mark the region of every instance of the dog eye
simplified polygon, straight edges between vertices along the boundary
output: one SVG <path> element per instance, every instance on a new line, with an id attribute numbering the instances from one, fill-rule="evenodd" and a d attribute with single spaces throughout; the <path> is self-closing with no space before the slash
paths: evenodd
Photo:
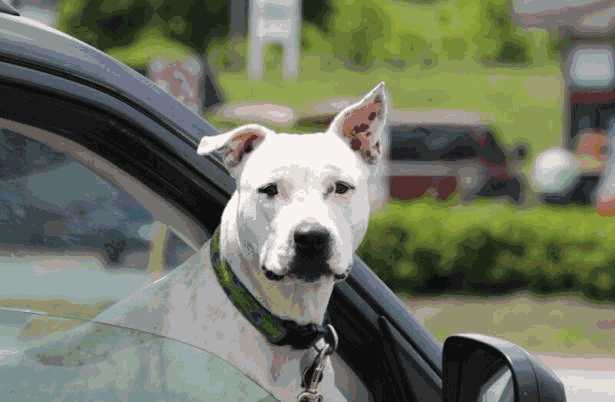
<path id="1" fill-rule="evenodd" d="M 270 184 L 265 186 L 258 189 L 258 192 L 261 193 L 265 194 L 269 197 L 273 197 L 278 194 L 277 184 Z"/>
<path id="2" fill-rule="evenodd" d="M 346 183 L 342 182 L 336 182 L 335 185 L 335 192 L 338 194 L 343 194 L 354 188 L 354 187 Z"/>

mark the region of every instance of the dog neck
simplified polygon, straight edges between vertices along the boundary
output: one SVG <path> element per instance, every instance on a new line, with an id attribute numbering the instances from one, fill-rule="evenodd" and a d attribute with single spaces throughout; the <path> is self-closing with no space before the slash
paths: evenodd
<path id="1" fill-rule="evenodd" d="M 270 312 L 280 318 L 293 321 L 300 325 L 311 324 L 322 324 L 327 306 L 334 286 L 334 281 L 308 283 L 300 282 L 272 281 L 266 278 L 259 266 L 258 256 L 252 257 L 242 249 L 238 234 L 237 221 L 234 216 L 230 219 L 230 215 L 235 213 L 232 205 L 235 201 L 233 196 L 223 214 L 221 226 L 220 249 L 220 254 L 228 263 L 236 276 L 253 296 Z"/>

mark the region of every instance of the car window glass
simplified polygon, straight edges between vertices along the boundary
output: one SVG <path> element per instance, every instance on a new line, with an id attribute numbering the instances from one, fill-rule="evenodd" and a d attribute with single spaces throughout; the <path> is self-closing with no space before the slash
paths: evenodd
<path id="1" fill-rule="evenodd" d="M 22 402 L 80 401 L 195 401 L 232 401 L 263 402 L 276 401 L 274 397 L 236 369 L 213 354 L 172 339 L 121 327 L 10 310 L 0 309 L 0 370 L 0 395 Z M 41 338 L 41 322 L 55 326 L 72 328 L 70 337 L 59 334 Z M 7 338 L 12 335 L 12 343 L 7 342 Z"/>
<path id="2" fill-rule="evenodd" d="M 364 402 L 370 402 L 374 400 L 372 395 L 366 386 L 361 380 L 350 366 L 337 354 L 336 354 L 331 357 L 331 361 L 335 374 L 336 385 L 342 393 L 349 401 Z"/>
<path id="3" fill-rule="evenodd" d="M 458 160 L 476 157 L 477 151 L 475 142 L 467 129 L 441 126 L 419 126 L 415 127 L 409 126 L 399 126 L 390 128 L 391 136 L 391 160 L 412 160 L 417 161 Z"/>
<path id="4" fill-rule="evenodd" d="M 427 365 L 414 348 L 402 335 L 395 327 L 390 328 L 392 338 L 390 340 L 393 344 L 398 364 L 397 368 L 405 378 L 410 391 L 412 394 L 413 400 L 417 401 L 430 400 L 440 400 L 440 386 L 433 382 L 439 379 Z"/>
<path id="5" fill-rule="evenodd" d="M 0 234 L 0 269 L 3 279 L 0 283 L 0 307 L 19 308 L 90 319 L 105 308 L 172 270 L 196 252 L 209 235 L 187 216 L 143 185 L 94 153 L 65 138 L 31 127 L 4 120 L 0 120 Z"/>
<path id="6" fill-rule="evenodd" d="M 580 104 L 576 104 L 573 108 L 572 115 L 572 130 L 571 134 L 570 143 L 572 144 L 576 141 L 576 137 L 583 131 L 590 128 L 594 127 L 597 123 L 596 118 L 597 114 L 595 105 Z"/>

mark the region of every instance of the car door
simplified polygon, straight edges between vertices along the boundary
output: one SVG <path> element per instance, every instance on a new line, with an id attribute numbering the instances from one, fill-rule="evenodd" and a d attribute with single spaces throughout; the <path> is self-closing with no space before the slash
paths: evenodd
<path id="1" fill-rule="evenodd" d="M 0 309 L 6 318 L 2 327 L 7 336 L 0 337 L 0 348 L 6 355 L 55 334 L 73 330 L 138 289 L 168 273 L 196 252 L 205 242 L 218 223 L 224 203 L 216 186 L 182 166 L 176 155 L 146 137 L 156 135 L 143 126 L 140 130 L 108 113 L 66 99 L 57 93 L 40 92 L 30 88 L 0 83 L 2 94 L 0 98 L 0 185 L 3 190 L 0 196 L 0 272 L 4 278 L 0 285 Z M 336 358 L 335 363 L 342 386 L 352 400 L 374 400 L 366 386 L 343 359 Z M 159 344 L 161 340 L 155 339 L 149 343 Z M 229 388 L 238 385 L 230 381 Z"/>
<path id="2" fill-rule="evenodd" d="M 87 320 L 125 295 L 171 270 L 199 248 L 219 222 L 222 210 L 233 188 L 233 182 L 214 159 L 198 157 L 195 152 L 200 136 L 207 133 L 207 127 L 198 117 L 179 113 L 182 121 L 173 121 L 172 112 L 163 119 L 105 87 L 85 84 L 63 72 L 61 76 L 0 60 L 0 115 L 5 127 L 4 154 L 12 167 L 11 192 L 3 201 L 12 203 L 3 217 L 14 251 L 20 241 L 41 252 L 37 260 L 19 260 L 21 265 L 30 264 L 31 276 L 20 271 L 21 277 L 15 277 L 11 288 L 43 286 L 48 295 L 59 295 L 62 302 L 20 304 L 16 302 L 2 307 L 51 315 L 67 314 L 66 318 Z M 416 400 L 438 400 L 441 388 L 441 348 L 427 331 L 414 320 L 387 287 L 358 258 L 349 280 L 335 288 L 328 312 L 342 339 L 334 362 L 339 385 L 351 400 L 397 401 Z M 90 286 L 75 285 L 68 267 L 77 267 L 73 272 L 88 275 Z M 29 326 L 51 331 L 68 324 L 46 323 L 39 319 Z M 80 299 L 84 294 L 97 302 L 84 308 Z M 8 253 L 7 261 L 14 265 L 19 253 Z M 128 279 L 117 282 L 109 280 L 122 276 Z M 186 127 L 193 132 L 181 131 L 174 127 Z M 19 221 L 20 230 L 12 230 Z"/>
<path id="3" fill-rule="evenodd" d="M 0 276 L 0 392 L 3 400 L 37 401 L 135 400 L 274 400 L 268 392 L 236 369 L 213 354 L 161 336 L 92 322 L 95 316 L 142 287 L 168 273 L 198 251 L 209 237 L 212 227 L 196 218 L 170 194 L 173 187 L 154 185 L 168 179 L 164 160 L 130 149 L 129 133 L 136 134 L 128 126 L 108 116 L 50 94 L 39 93 L 28 89 L 0 84 L 2 88 L 0 100 Z M 80 334 L 87 330 L 96 337 L 77 353 L 79 364 L 58 360 L 65 334 Z M 127 152 L 132 152 L 131 160 L 143 156 L 129 171 L 110 161 L 124 159 Z M 150 185 L 137 178 L 138 170 L 156 168 Z M 218 221 L 220 208 L 209 208 L 205 196 L 201 206 Z M 122 152 L 110 152 L 118 145 Z"/>

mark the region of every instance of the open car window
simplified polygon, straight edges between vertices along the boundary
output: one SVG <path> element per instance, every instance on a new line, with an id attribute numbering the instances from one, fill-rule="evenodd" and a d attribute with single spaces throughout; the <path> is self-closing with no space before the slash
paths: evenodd
<path id="1" fill-rule="evenodd" d="M 391 126 L 391 160 L 396 161 L 420 162 L 443 161 L 459 161 L 478 157 L 492 163 L 503 163 L 506 157 L 505 153 L 497 143 L 492 132 L 483 128 L 430 125 L 417 126 L 403 125 Z"/>
<path id="2" fill-rule="evenodd" d="M 452 161 L 476 157 L 477 153 L 476 145 L 467 129 L 463 129 L 451 127 L 425 126 L 395 126 L 390 129 L 391 135 L 391 160 L 426 161 L 445 160 Z"/>
<path id="3" fill-rule="evenodd" d="M 142 183 L 96 153 L 69 139 L 42 129 L 0 118 L 0 152 L 5 156 L 0 173 L 0 273 L 4 277 L 0 284 L 0 396 L 20 401 L 123 401 L 127 400 L 178 401 L 271 401 L 275 399 L 238 370 L 211 353 L 159 334 L 102 322 L 98 320 L 119 303 L 197 255 L 210 234 L 195 220 Z"/>
<path id="4" fill-rule="evenodd" d="M 152 334 L 122 327 L 0 308 L 0 395 L 11 400 L 26 402 L 141 401 L 201 401 L 205 402 L 224 401 L 268 402 L 276 400 L 273 396 L 239 371 L 213 354 L 178 341 Z M 50 334 L 45 328 L 63 328 L 69 332 Z"/>
<path id="5" fill-rule="evenodd" d="M 209 237 L 204 229 L 141 183 L 93 152 L 66 138 L 29 126 L 0 118 L 0 152 L 4 156 L 0 176 L 0 267 L 3 279 L 0 283 L 0 307 L 21 308 L 88 319 L 148 283 L 169 272 L 193 255 Z"/>
<path id="6" fill-rule="evenodd" d="M 18 344 L 24 336 L 41 341 L 49 336 L 73 334 L 81 320 L 103 319 L 110 307 L 129 297 L 139 289 L 169 273 L 195 255 L 211 234 L 202 225 L 137 179 L 124 171 L 97 153 L 98 148 L 85 147 L 69 138 L 55 134 L 53 129 L 47 130 L 9 120 L 0 119 L 0 150 L 8 161 L 0 172 L 0 183 L 8 189 L 2 195 L 3 208 L 0 214 L 0 227 L 6 235 L 0 243 L 0 271 L 7 280 L 0 283 L 0 309 L 19 311 L 31 310 L 38 318 L 30 320 L 10 336 L 0 340 L 0 354 L 11 355 L 25 346 Z M 338 360 L 340 388 L 355 401 L 371 400 L 364 384 L 344 362 Z M 113 135 L 116 125 L 108 124 L 105 135 Z M 110 365 L 123 361 L 112 359 L 103 364 Z M 107 325 L 99 320 L 88 325 Z M 15 227 L 19 230 L 3 230 Z"/>

